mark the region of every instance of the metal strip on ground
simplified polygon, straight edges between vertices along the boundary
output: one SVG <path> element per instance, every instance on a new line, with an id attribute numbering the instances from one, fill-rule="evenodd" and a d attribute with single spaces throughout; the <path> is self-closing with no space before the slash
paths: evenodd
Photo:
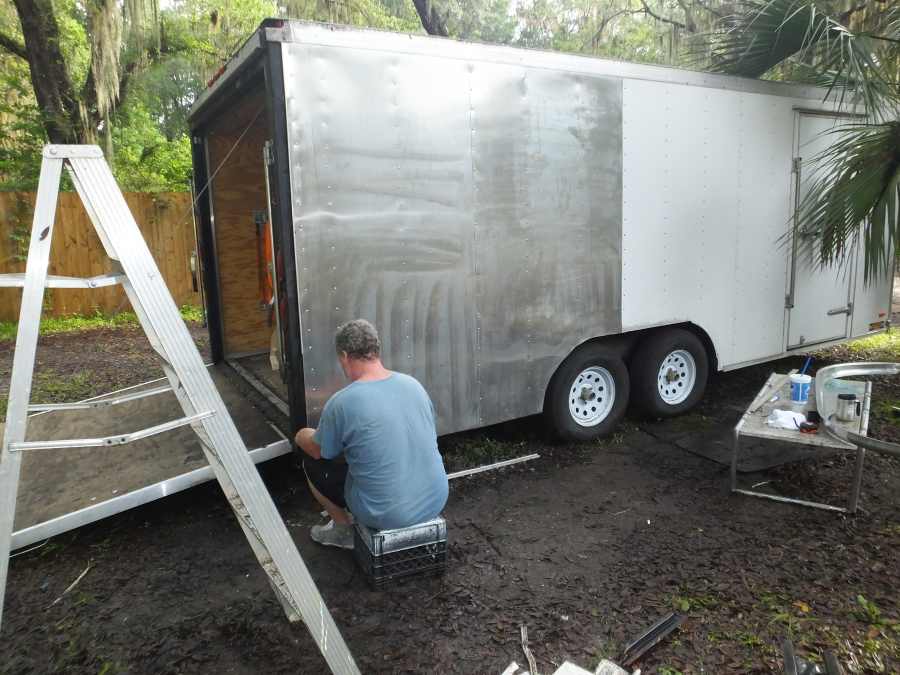
<path id="1" fill-rule="evenodd" d="M 505 460 L 490 464 L 463 470 L 448 474 L 448 480 L 459 478 L 509 466 L 539 458 L 539 454 L 535 453 L 513 459 Z"/>

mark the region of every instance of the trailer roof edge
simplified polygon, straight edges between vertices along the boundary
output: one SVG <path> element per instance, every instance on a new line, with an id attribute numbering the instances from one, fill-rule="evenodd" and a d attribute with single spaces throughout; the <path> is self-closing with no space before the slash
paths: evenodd
<path id="1" fill-rule="evenodd" d="M 399 33 L 387 30 L 296 20 L 284 20 L 280 26 L 265 27 L 266 41 L 334 46 L 345 46 L 376 51 L 392 51 L 403 45 L 402 52 L 464 60 L 475 59 L 505 64 L 554 69 L 583 74 L 636 79 L 797 98 L 825 100 L 828 89 L 796 83 L 782 82 L 706 72 L 670 66 L 638 63 L 586 55 L 460 40 L 436 36 Z M 469 47 L 468 51 L 460 50 L 460 46 Z"/>
<path id="2" fill-rule="evenodd" d="M 193 130 L 206 118 L 214 107 L 227 99 L 227 89 L 226 84 L 232 82 L 233 78 L 247 69 L 255 61 L 255 57 L 262 57 L 263 49 L 267 41 L 266 36 L 266 29 L 273 24 L 274 20 L 266 19 L 257 30 L 250 34 L 242 45 L 215 74 L 205 90 L 200 93 L 190 110 L 187 119 L 189 128 Z"/>
<path id="3" fill-rule="evenodd" d="M 828 106 L 828 90 L 821 87 L 697 71 L 671 66 L 637 63 L 583 55 L 456 40 L 434 36 L 407 34 L 377 29 L 295 20 L 266 19 L 222 68 L 210 86 L 198 97 L 187 118 L 192 129 L 208 114 L 211 107 L 224 99 L 226 84 L 249 66 L 255 57 L 262 54 L 264 44 L 269 42 L 348 47 L 376 51 L 395 51 L 462 60 L 483 60 L 495 63 L 552 69 L 589 75 L 660 82 L 667 84 L 694 86 L 741 92 L 820 101 L 827 107 L 839 107 L 833 100 Z"/>

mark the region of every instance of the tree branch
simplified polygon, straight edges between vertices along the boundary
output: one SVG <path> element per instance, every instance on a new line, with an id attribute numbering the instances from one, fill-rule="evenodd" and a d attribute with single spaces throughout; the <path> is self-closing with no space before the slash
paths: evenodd
<path id="1" fill-rule="evenodd" d="M 421 23 L 426 32 L 431 35 L 436 35 L 446 37 L 449 35 L 444 19 L 439 13 L 431 0 L 413 0 L 414 6 L 420 18 Z"/>
<path id="2" fill-rule="evenodd" d="M 612 21 L 620 16 L 628 14 L 637 14 L 644 13 L 643 9 L 633 10 L 624 9 L 615 12 L 607 17 L 604 17 L 595 33 L 587 40 L 583 43 L 582 48 L 583 50 L 589 43 L 593 46 L 596 46 L 599 42 L 603 32 Z"/>
<path id="3" fill-rule="evenodd" d="M 692 33 L 697 33 L 697 27 L 691 10 L 685 0 L 677 0 L 678 4 L 682 9 L 685 15 L 686 30 Z"/>
<path id="4" fill-rule="evenodd" d="M 27 60 L 28 57 L 25 45 L 12 38 L 5 34 L 0 33 L 0 47 L 9 53 L 25 60 Z"/>
<path id="5" fill-rule="evenodd" d="M 644 12 L 653 18 L 659 21 L 670 24 L 683 29 L 687 29 L 686 25 L 683 23 L 657 14 L 650 8 L 645 0 L 641 0 Z"/>
<path id="6" fill-rule="evenodd" d="M 712 14 L 718 18 L 722 18 L 726 16 L 726 13 L 714 8 L 708 4 L 706 4 L 701 0 L 693 0 L 695 4 L 704 10 Z"/>
<path id="7" fill-rule="evenodd" d="M 872 2 L 871 0 L 864 0 L 856 5 L 851 7 L 841 14 L 839 16 L 839 20 L 842 24 L 846 24 L 854 13 L 867 9 Z M 887 0 L 874 0 L 874 4 L 885 4 Z"/>

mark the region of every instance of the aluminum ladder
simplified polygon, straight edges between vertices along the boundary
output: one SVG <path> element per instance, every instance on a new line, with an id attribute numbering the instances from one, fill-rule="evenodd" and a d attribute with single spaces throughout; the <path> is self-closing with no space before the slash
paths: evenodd
<path id="1" fill-rule="evenodd" d="M 23 288 L 0 465 L 0 621 L 2 612 L 22 455 L 26 451 L 46 451 L 121 445 L 189 424 L 198 435 L 206 457 L 290 621 L 304 621 L 334 675 L 357 675 L 359 670 L 282 520 L 214 384 L 99 147 L 84 145 L 49 145 L 44 148 L 25 274 L 0 274 L 0 286 Z M 28 413 L 39 410 L 78 410 L 95 404 L 86 403 L 29 405 L 41 313 L 45 288 L 95 288 L 121 284 L 153 349 L 159 354 L 169 385 L 99 404 L 107 405 L 172 391 L 183 409 L 184 417 L 138 431 L 109 437 L 50 441 L 25 441 Z M 49 256 L 61 174 L 64 164 L 112 264 L 111 273 L 86 279 L 48 275 Z"/>

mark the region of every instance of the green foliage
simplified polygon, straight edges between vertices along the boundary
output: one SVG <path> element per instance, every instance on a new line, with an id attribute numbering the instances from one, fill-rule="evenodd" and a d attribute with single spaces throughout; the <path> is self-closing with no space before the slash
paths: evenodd
<path id="1" fill-rule="evenodd" d="M 171 139 L 166 138 L 157 121 L 153 119 L 141 101 L 133 99 L 117 117 L 117 122 L 113 127 L 113 137 L 116 150 L 114 157 L 114 170 L 118 181 L 123 190 L 139 192 L 186 191 L 191 170 L 191 155 L 190 140 L 184 131 Z"/>
<path id="2" fill-rule="evenodd" d="M 895 120 L 900 98 L 900 8 L 867 11 L 865 3 L 851 8 L 839 2 L 800 0 L 747 0 L 737 14 L 721 21 L 707 42 L 712 70 L 754 77 L 768 76 L 802 80 L 826 86 L 823 98 L 835 100 L 839 107 L 854 113 L 866 111 L 865 122 L 841 125 L 832 130 L 833 142 L 829 149 L 813 160 L 812 174 L 817 177 L 805 196 L 797 217 L 797 229 L 819 234 L 808 240 L 821 264 L 828 266 L 841 263 L 859 239 L 860 226 L 864 223 L 862 242 L 865 253 L 865 280 L 869 284 L 889 271 L 900 242 L 900 122 Z"/>
<path id="3" fill-rule="evenodd" d="M 682 671 L 674 667 L 665 665 L 660 667 L 658 671 L 659 675 L 683 675 Z"/>
<path id="4" fill-rule="evenodd" d="M 80 315 L 74 315 L 59 317 L 46 317 L 41 320 L 40 331 L 41 335 L 49 335 L 70 332 L 100 329 L 104 328 L 133 327 L 138 325 L 137 316 L 132 312 L 123 312 L 112 315 L 106 315 L 98 312 L 90 316 Z M 192 322 L 200 322 L 203 318 L 202 309 L 196 306 L 186 305 L 180 308 L 180 314 L 185 321 Z M 0 321 L 0 341 L 10 341 L 15 339 L 17 330 L 17 322 Z"/>
<path id="5" fill-rule="evenodd" d="M 86 79 L 91 65 L 91 42 L 87 30 L 87 17 L 83 3 L 76 0 L 53 0 L 60 31 L 61 46 L 66 56 L 66 61 L 69 77 L 73 83 L 83 83 Z"/>
<path id="6" fill-rule="evenodd" d="M 198 306 L 187 305 L 180 307 L 180 314 L 185 321 L 199 323 L 203 321 L 204 317 L 202 308 Z"/>
<path id="7" fill-rule="evenodd" d="M 846 19 L 837 14 L 836 3 L 819 3 L 806 0 L 747 0 L 740 13 L 722 22 L 712 36 L 712 54 L 710 68 L 715 71 L 752 77 L 761 77 L 780 64 L 804 66 L 818 77 L 830 77 L 829 90 L 843 95 L 849 93 L 849 104 L 862 103 L 872 113 L 880 108 L 885 97 L 891 97 L 890 88 L 879 66 L 879 44 L 867 30 L 851 30 Z M 880 24 L 871 28 L 878 31 Z"/>
<path id="8" fill-rule="evenodd" d="M 868 600 L 861 594 L 856 597 L 857 604 L 853 614 L 857 619 L 865 623 L 875 626 L 879 626 L 884 624 L 884 620 L 880 608 L 873 602 Z"/>
<path id="9" fill-rule="evenodd" d="M 53 372 L 39 372 L 34 375 L 32 386 L 31 403 L 51 403 L 74 402 L 86 399 L 94 395 L 93 380 L 88 371 L 82 371 L 74 374 L 60 375 Z M 5 420 L 8 404 L 8 395 L 3 395 L 0 399 L 0 419 Z"/>
<path id="10" fill-rule="evenodd" d="M 129 71 L 125 99 L 111 119 L 114 174 L 126 190 L 163 191 L 184 190 L 190 169 L 190 146 L 185 122 L 191 106 L 210 78 L 258 26 L 264 18 L 281 16 L 316 21 L 327 21 L 396 31 L 422 33 L 421 23 L 411 0 L 254 0 L 172 0 L 163 4 L 158 27 L 144 26 L 141 30 L 160 34 L 160 51 L 140 60 L 139 66 Z M 557 50 L 655 63 L 680 63 L 680 45 L 689 35 L 709 30 L 727 3 L 723 0 L 676 2 L 669 0 L 525 0 L 511 4 L 505 0 L 431 0 L 453 38 Z M 46 138 L 41 116 L 34 102 L 27 65 L 16 57 L 0 55 L 0 190 L 32 190 L 36 185 L 39 151 Z M 54 5 L 69 76 L 76 89 L 80 89 L 90 71 L 92 34 L 82 0 L 55 0 Z M 17 40 L 22 40 L 12 3 L 0 3 L 0 31 Z M 125 64 L 133 55 L 134 47 L 125 40 L 120 57 Z"/>
<path id="11" fill-rule="evenodd" d="M 821 232 L 817 253 L 822 265 L 842 262 L 851 253 L 858 236 L 859 224 L 865 222 L 863 238 L 865 257 L 864 271 L 866 280 L 870 281 L 890 273 L 897 246 L 898 209 L 900 205 L 900 121 L 877 124 L 844 124 L 831 131 L 834 140 L 830 147 L 814 161 L 820 169 L 815 182 L 801 204 L 800 219 Z"/>
<path id="12" fill-rule="evenodd" d="M 449 447 L 442 447 L 442 453 L 448 470 L 455 471 L 512 458 L 522 455 L 525 448 L 525 442 L 509 442 L 492 439 L 486 436 L 480 436 L 462 439 L 451 443 Z"/>
<path id="13" fill-rule="evenodd" d="M 34 101 L 26 65 L 19 59 L 6 55 L 0 55 L 0 191 L 28 191 L 36 186 L 40 165 L 39 157 L 45 137 L 40 111 Z"/>

